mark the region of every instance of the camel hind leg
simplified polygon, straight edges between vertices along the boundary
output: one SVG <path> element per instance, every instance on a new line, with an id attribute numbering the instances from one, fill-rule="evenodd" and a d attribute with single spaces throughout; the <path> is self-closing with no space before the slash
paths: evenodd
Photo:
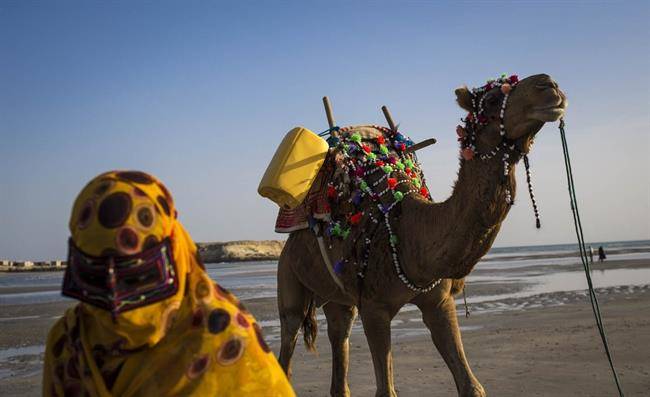
<path id="1" fill-rule="evenodd" d="M 289 379 L 291 375 L 291 361 L 297 339 L 298 332 L 301 326 L 306 327 L 305 339 L 309 347 L 313 345 L 313 340 L 315 337 L 316 328 L 312 295 L 300 282 L 293 272 L 290 262 L 298 259 L 292 257 L 290 251 L 286 250 L 282 254 L 278 266 L 278 285 L 277 290 L 278 294 L 278 306 L 280 318 L 281 330 L 281 345 L 279 358 L 279 362 Z"/>
<path id="2" fill-rule="evenodd" d="M 349 338 L 353 322 L 356 316 L 356 307 L 342 305 L 331 302 L 322 307 L 327 318 L 328 330 L 328 336 L 330 341 L 332 352 L 332 373 L 330 393 L 332 397 L 350 397 L 350 392 L 347 379 L 349 356 Z"/>
<path id="3" fill-rule="evenodd" d="M 359 312 L 372 357 L 375 374 L 377 388 L 375 397 L 397 397 L 393 382 L 393 371 L 391 345 L 391 321 L 399 309 L 376 305 L 370 301 L 364 301 L 360 307 Z"/>
<path id="4" fill-rule="evenodd" d="M 460 397 L 486 397 L 484 389 L 472 372 L 465 355 L 462 343 L 460 331 L 457 320 L 456 305 L 452 289 L 452 280 L 443 280 L 440 286 L 426 294 L 420 295 L 412 301 L 421 310 L 424 323 L 429 328 L 433 342 L 452 373 Z"/>

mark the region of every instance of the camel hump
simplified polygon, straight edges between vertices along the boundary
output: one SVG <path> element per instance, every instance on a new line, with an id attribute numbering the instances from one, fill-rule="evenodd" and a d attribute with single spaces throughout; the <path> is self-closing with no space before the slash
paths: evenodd
<path id="1" fill-rule="evenodd" d="M 328 141 L 330 148 L 328 156 L 319 176 L 319 183 L 315 184 L 320 195 L 320 200 L 326 202 L 328 217 L 324 218 L 324 238 L 328 246 L 336 245 L 341 248 L 331 260 L 334 272 L 345 280 L 354 279 L 355 275 L 364 276 L 370 246 L 378 241 L 389 245 L 394 252 L 392 257 L 397 258 L 398 237 L 393 231 L 391 223 L 398 215 L 401 210 L 401 201 L 410 195 L 425 200 L 431 200 L 421 168 L 414 154 L 406 149 L 414 145 L 413 141 L 403 133 L 384 127 L 373 125 L 361 125 L 341 128 L 336 136 L 332 136 Z"/>
<path id="2" fill-rule="evenodd" d="M 324 220 L 327 224 L 327 237 L 347 239 L 353 231 L 361 230 L 368 221 L 373 222 L 389 215 L 392 209 L 398 210 L 400 201 L 407 195 L 420 195 L 430 201 L 430 196 L 424 180 L 424 176 L 415 156 L 407 149 L 414 145 L 412 140 L 404 134 L 379 125 L 359 125 L 340 128 L 337 134 L 328 138 L 329 149 L 327 157 L 304 201 L 296 208 L 281 208 L 276 223 L 276 232 L 289 233 L 309 227 L 309 218 Z"/>
<path id="3" fill-rule="evenodd" d="M 376 139 L 378 136 L 383 135 L 389 130 L 385 127 L 374 125 L 361 125 L 357 126 L 350 126 L 344 127 L 339 130 L 339 133 L 350 133 L 355 132 L 360 134 L 362 139 L 369 140 Z"/>
<path id="4" fill-rule="evenodd" d="M 381 218 L 400 202 L 405 195 L 424 193 L 428 199 L 428 191 L 421 190 L 424 186 L 424 178 L 416 157 L 406 149 L 414 145 L 413 141 L 403 133 L 377 125 L 360 125 L 341 128 L 336 136 L 329 139 L 330 149 L 325 165 L 321 171 L 329 206 L 332 212 L 332 218 L 346 218 L 345 224 L 349 224 L 352 216 L 352 226 L 357 224 L 357 218 L 379 210 Z"/>

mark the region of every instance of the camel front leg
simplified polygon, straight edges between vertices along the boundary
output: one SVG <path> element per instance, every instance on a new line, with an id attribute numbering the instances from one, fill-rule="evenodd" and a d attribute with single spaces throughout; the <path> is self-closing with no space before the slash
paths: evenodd
<path id="1" fill-rule="evenodd" d="M 328 335 L 332 350 L 332 373 L 330 393 L 332 397 L 350 397 L 350 392 L 347 380 L 349 353 L 349 338 L 353 322 L 356 316 L 356 308 L 353 306 L 346 306 L 331 302 L 322 307 L 327 318 L 328 330 Z"/>
<path id="2" fill-rule="evenodd" d="M 433 342 L 449 368 L 454 378 L 458 392 L 461 397 L 486 397 L 484 389 L 472 372 L 467 361 L 464 351 L 457 319 L 455 301 L 448 288 L 437 288 L 431 293 L 417 297 L 413 302 L 421 310 L 424 322 L 430 331 Z"/>
<path id="3" fill-rule="evenodd" d="M 376 397 L 396 397 L 393 381 L 393 371 L 391 345 L 391 331 L 390 329 L 391 321 L 397 311 L 373 305 L 371 301 L 363 304 L 359 312 L 363 325 L 364 330 L 372 356 L 377 388 Z"/>

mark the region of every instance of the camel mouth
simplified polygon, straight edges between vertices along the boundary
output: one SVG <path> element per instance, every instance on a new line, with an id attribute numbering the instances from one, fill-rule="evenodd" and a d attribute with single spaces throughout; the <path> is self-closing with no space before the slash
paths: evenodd
<path id="1" fill-rule="evenodd" d="M 542 107 L 537 107 L 532 110 L 530 117 L 537 120 L 545 122 L 553 122 L 559 120 L 563 116 L 565 112 L 565 107 L 563 102 L 559 105 L 555 105 Z"/>

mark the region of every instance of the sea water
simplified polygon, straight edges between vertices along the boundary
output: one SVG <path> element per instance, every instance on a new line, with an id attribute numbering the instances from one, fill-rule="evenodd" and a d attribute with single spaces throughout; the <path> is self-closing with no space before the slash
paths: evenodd
<path id="1" fill-rule="evenodd" d="M 530 286 L 523 291 L 517 291 L 496 295 L 474 296 L 470 299 L 475 302 L 490 300 L 523 297 L 547 292 L 570 291 L 587 289 L 583 272 L 566 271 L 569 267 L 580 263 L 577 244 L 556 245 L 494 248 L 477 264 L 474 272 L 468 277 L 468 283 L 491 283 L 508 284 L 523 283 Z M 212 278 L 244 300 L 275 297 L 277 285 L 277 261 L 260 261 L 258 262 L 206 264 L 207 272 Z M 0 307 L 7 305 L 44 303 L 67 300 L 60 294 L 63 272 L 38 272 L 36 273 L 0 273 Z M 597 288 L 603 288 L 627 285 L 639 285 L 650 284 L 650 271 L 642 269 L 611 269 L 603 271 L 594 270 L 594 283 Z M 591 243 L 595 250 L 600 244 L 606 248 L 608 261 L 637 259 L 642 260 L 650 259 L 650 240 L 639 241 Z M 28 288 L 30 292 L 14 292 L 20 288 Z M 596 262 L 594 269 L 599 268 Z M 0 314 L 0 322 L 4 320 Z"/>

